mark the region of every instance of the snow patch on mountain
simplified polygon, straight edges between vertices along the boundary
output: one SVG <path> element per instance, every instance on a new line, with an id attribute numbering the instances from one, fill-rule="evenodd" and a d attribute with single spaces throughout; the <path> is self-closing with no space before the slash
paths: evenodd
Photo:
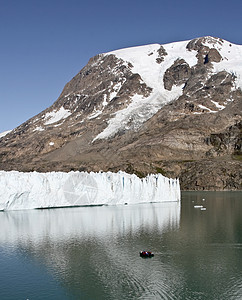
<path id="1" fill-rule="evenodd" d="M 221 106 L 218 102 L 211 100 L 211 101 L 219 110 L 223 110 L 226 106 L 222 105 Z"/>
<path id="2" fill-rule="evenodd" d="M 168 55 L 164 55 L 164 60 L 161 64 L 157 63 L 157 58 L 159 58 L 159 54 L 158 52 L 161 46 L 160 44 L 154 44 L 143 46 L 122 49 L 106 53 L 106 55 L 112 54 L 121 59 L 127 63 L 131 63 L 133 67 L 132 70 L 133 73 L 138 73 L 146 84 L 153 89 L 161 91 L 164 89 L 163 82 L 163 77 L 165 72 L 174 62 L 178 57 L 182 57 L 190 66 L 197 64 L 196 51 L 188 51 L 186 48 L 188 41 L 182 41 L 184 42 L 170 43 L 171 44 L 162 45 L 166 51 Z"/>
<path id="3" fill-rule="evenodd" d="M 104 94 L 103 97 L 104 97 L 102 105 L 104 107 L 108 105 L 107 98 L 107 94 Z"/>
<path id="4" fill-rule="evenodd" d="M 46 113 L 45 117 L 46 123 L 45 121 L 44 125 L 49 125 L 57 122 L 61 120 L 66 118 L 72 114 L 69 110 L 67 110 L 63 107 L 62 106 L 59 110 L 51 111 L 53 112 Z"/>
<path id="5" fill-rule="evenodd" d="M 119 82 L 113 86 L 112 89 L 113 90 L 110 94 L 109 99 L 110 97 L 110 101 L 112 101 L 116 96 L 122 86 L 122 82 Z"/>
<path id="6" fill-rule="evenodd" d="M 120 110 L 116 112 L 115 117 L 110 119 L 108 122 L 108 126 L 101 133 L 96 136 L 93 140 L 102 139 L 108 138 L 114 136 L 117 132 L 124 131 L 131 129 L 136 130 L 147 120 L 153 116 L 161 108 L 162 104 L 167 103 L 177 98 L 182 95 L 182 86 L 175 87 L 174 86 L 171 91 L 164 90 L 162 94 L 158 91 L 152 92 L 150 96 L 146 97 L 137 94 L 133 96 L 130 104 L 127 108 Z"/>
<path id="7" fill-rule="evenodd" d="M 94 111 L 89 117 L 88 115 L 88 119 L 92 119 L 96 118 L 103 113 L 102 112 L 101 110 L 95 111 L 94 109 Z"/>
<path id="8" fill-rule="evenodd" d="M 214 48 L 219 52 L 222 57 L 222 61 L 218 62 L 219 63 L 214 62 L 213 65 L 213 73 L 217 73 L 223 71 L 225 71 L 236 76 L 235 85 L 235 89 L 238 88 L 242 89 L 242 67 L 241 63 L 242 53 L 242 45 L 237 45 L 221 39 L 216 39 L 212 37 L 205 37 L 204 40 L 203 45 L 208 47 L 209 48 Z"/>
<path id="9" fill-rule="evenodd" d="M 4 137 L 5 136 L 13 130 L 7 130 L 9 131 L 5 131 L 1 133 L 0 134 L 0 138 Z"/>
<path id="10" fill-rule="evenodd" d="M 198 107 L 199 107 L 203 110 L 205 110 L 209 112 L 210 113 L 217 113 L 217 111 L 214 111 L 210 109 L 203 105 L 200 105 L 199 103 Z"/>
<path id="11" fill-rule="evenodd" d="M 39 126 L 37 127 L 32 131 L 40 131 L 40 132 L 45 130 L 43 127 Z"/>

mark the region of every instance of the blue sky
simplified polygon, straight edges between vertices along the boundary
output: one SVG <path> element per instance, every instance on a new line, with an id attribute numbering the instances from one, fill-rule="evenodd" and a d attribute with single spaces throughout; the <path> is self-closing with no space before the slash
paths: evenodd
<path id="1" fill-rule="evenodd" d="M 147 1 L 139 0 L 105 1 L 91 0 L 87 1 L 77 0 L 0 0 L 0 132 L 14 128 L 51 105 L 58 97 L 64 86 L 88 62 L 89 58 L 97 54 L 121 48 L 154 43 L 162 44 L 177 41 L 208 35 L 220 37 L 233 43 L 242 44 L 242 20 L 241 16 L 242 6 L 242 0 L 219 1 L 205 0 L 199 2 L 188 0 L 151 0 Z"/>

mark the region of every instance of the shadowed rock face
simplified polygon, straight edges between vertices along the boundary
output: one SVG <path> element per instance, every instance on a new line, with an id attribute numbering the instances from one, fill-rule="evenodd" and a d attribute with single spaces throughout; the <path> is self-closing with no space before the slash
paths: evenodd
<path id="1" fill-rule="evenodd" d="M 112 53 L 97 55 L 65 86 L 60 96 L 52 106 L 24 123 L 4 137 L 0 138 L 0 169 L 26 171 L 35 170 L 44 172 L 54 170 L 64 171 L 75 170 L 100 171 L 116 171 L 121 170 L 143 176 L 149 173 L 160 173 L 169 177 L 180 177 L 182 189 L 204 190 L 241 189 L 241 163 L 242 93 L 238 85 L 237 71 L 222 69 L 216 72 L 214 68 L 229 60 L 223 53 L 226 41 L 210 37 L 191 40 L 183 45 L 186 56 L 180 53 L 176 58 L 165 45 L 155 46 L 142 60 L 142 68 L 138 69 L 134 59 L 124 60 Z M 144 79 L 143 71 L 144 65 L 153 79 L 153 66 L 159 66 L 158 78 L 154 78 L 161 85 L 158 93 Z M 125 115 L 125 125 L 122 118 L 117 119 L 115 126 L 120 127 L 116 132 L 105 138 L 95 138 L 107 128 L 117 115 Z M 181 91 L 168 101 L 164 95 L 171 95 L 178 86 Z M 196 63 L 192 64 L 187 61 L 187 55 L 194 55 Z M 145 66 L 147 57 L 154 60 L 155 65 Z M 151 115 L 150 110 L 154 102 L 159 107 Z M 233 50 L 237 46 L 230 44 L 228 53 Z M 129 114 L 125 113 L 130 109 Z"/>
<path id="2" fill-rule="evenodd" d="M 191 69 L 184 59 L 177 59 L 172 66 L 168 69 L 166 71 L 163 78 L 164 84 L 164 88 L 168 90 L 171 90 L 174 84 L 175 85 L 179 85 L 184 84 L 187 82 L 191 75 Z"/>

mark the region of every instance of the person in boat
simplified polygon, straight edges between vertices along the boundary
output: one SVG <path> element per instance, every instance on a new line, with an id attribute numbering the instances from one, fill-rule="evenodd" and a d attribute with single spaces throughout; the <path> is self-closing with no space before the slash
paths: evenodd
<path id="1" fill-rule="evenodd" d="M 151 257 L 155 255 L 151 252 L 149 251 L 148 251 L 141 251 L 140 254 L 140 256 L 145 257 Z"/>

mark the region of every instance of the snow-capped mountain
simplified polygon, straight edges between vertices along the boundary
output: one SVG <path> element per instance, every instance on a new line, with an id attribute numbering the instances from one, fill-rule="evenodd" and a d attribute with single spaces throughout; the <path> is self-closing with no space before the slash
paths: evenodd
<path id="1" fill-rule="evenodd" d="M 86 170 L 90 171 L 109 170 L 116 171 L 120 169 L 142 175 L 152 172 L 160 172 L 168 176 L 180 176 L 182 188 L 202 189 L 239 189 L 241 182 L 240 166 L 241 150 L 242 50 L 242 46 L 233 44 L 222 39 L 210 37 L 201 37 L 193 40 L 162 45 L 155 44 L 118 50 L 98 55 L 90 59 L 89 63 L 65 86 L 60 96 L 53 105 L 20 126 L 4 137 L 0 139 L 0 169 L 8 169 L 49 171 L 54 170 Z"/>

